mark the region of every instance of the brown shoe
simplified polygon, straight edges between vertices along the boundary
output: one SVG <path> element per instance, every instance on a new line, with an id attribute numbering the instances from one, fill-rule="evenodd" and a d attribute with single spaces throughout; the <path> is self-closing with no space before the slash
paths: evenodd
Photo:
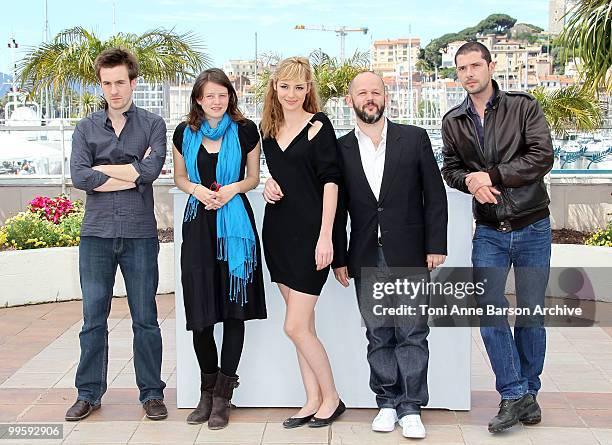
<path id="1" fill-rule="evenodd" d="M 208 423 L 208 428 L 214 430 L 225 428 L 228 425 L 231 406 L 230 402 L 235 388 L 239 386 L 238 380 L 238 376 L 232 377 L 227 376 L 220 372 L 219 371 L 213 393 L 212 411 Z"/>
<path id="2" fill-rule="evenodd" d="M 196 408 L 187 418 L 186 422 L 189 424 L 201 424 L 209 420 L 212 408 L 213 400 L 213 392 L 217 378 L 218 372 L 210 374 L 201 373 L 201 394 L 199 402 Z"/>
<path id="3" fill-rule="evenodd" d="M 100 408 L 101 404 L 95 405 L 90 404 L 90 402 L 83 400 L 77 400 L 67 411 L 65 417 L 65 421 L 76 421 L 81 420 L 87 417 L 94 411 Z"/>
<path id="4" fill-rule="evenodd" d="M 152 399 L 145 402 L 143 406 L 145 410 L 147 418 L 153 420 L 162 420 L 166 418 L 168 414 L 167 409 L 162 399 Z"/>

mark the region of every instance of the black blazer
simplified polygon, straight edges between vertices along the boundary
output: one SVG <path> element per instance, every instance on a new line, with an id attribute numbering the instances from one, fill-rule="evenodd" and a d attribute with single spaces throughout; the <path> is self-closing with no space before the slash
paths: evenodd
<path id="1" fill-rule="evenodd" d="M 377 267 L 378 225 L 380 225 L 382 246 L 387 264 L 391 267 L 422 267 L 426 265 L 426 254 L 447 254 L 447 205 L 446 192 L 438 166 L 435 160 L 428 135 L 424 129 L 414 126 L 396 124 L 387 120 L 387 139 L 384 171 L 379 199 L 375 198 L 364 172 L 357 139 L 354 130 L 338 139 L 338 159 L 343 177 L 333 235 L 335 257 L 332 267 L 348 266 L 348 272 L 351 277 L 360 276 L 362 267 Z M 351 225 L 350 242 L 347 249 L 346 227 L 347 223 L 347 213 L 350 214 Z"/>

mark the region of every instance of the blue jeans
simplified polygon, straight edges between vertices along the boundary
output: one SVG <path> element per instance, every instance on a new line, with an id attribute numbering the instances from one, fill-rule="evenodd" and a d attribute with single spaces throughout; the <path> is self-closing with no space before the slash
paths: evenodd
<path id="1" fill-rule="evenodd" d="M 104 238 L 87 236 L 80 239 L 79 256 L 79 266 L 81 287 L 83 299 L 83 313 L 84 323 L 79 337 L 81 353 L 75 381 L 79 400 L 85 400 L 94 405 L 99 405 L 107 387 L 108 343 L 108 328 L 107 321 L 110 311 L 116 271 L 119 264 L 125 281 L 128 303 L 132 320 L 134 363 L 137 384 L 140 391 L 139 399 L 142 404 L 151 399 L 163 399 L 163 391 L 165 384 L 161 379 L 162 349 L 162 341 L 157 319 L 156 294 L 158 282 L 158 265 L 157 261 L 159 246 L 158 238 Z"/>
<path id="2" fill-rule="evenodd" d="M 355 277 L 355 285 L 360 311 L 366 326 L 366 336 L 368 341 L 367 358 L 370 369 L 370 387 L 375 394 L 378 408 L 395 408 L 399 419 L 409 414 L 420 414 L 421 407 L 427 405 L 429 399 L 427 378 L 429 354 L 427 337 L 429 333 L 428 317 L 417 314 L 404 317 L 377 317 L 372 315 L 373 298 L 371 293 L 361 295 L 364 289 L 369 289 L 369 283 L 362 280 L 375 280 L 381 282 L 392 282 L 393 278 L 385 260 L 382 248 L 379 248 L 376 272 L 374 277 Z"/>
<path id="3" fill-rule="evenodd" d="M 508 302 L 505 296 L 505 286 L 510 266 L 514 265 L 517 306 L 533 308 L 536 304 L 544 307 L 546 289 L 550 272 L 551 236 L 550 219 L 547 217 L 521 229 L 505 233 L 485 225 L 477 224 L 473 240 L 472 262 L 474 267 L 474 278 L 478 281 L 486 280 L 486 293 L 477 299 L 479 306 L 493 305 L 498 308 L 508 308 Z M 517 320 L 513 335 L 506 316 L 491 324 L 491 319 L 481 318 L 480 330 L 496 379 L 496 389 L 500 394 L 502 399 L 517 399 L 528 393 L 537 394 L 541 386 L 540 377 L 544 364 L 546 345 L 546 333 L 543 323 L 543 317 L 530 318 L 530 323 L 522 323 L 519 316 Z"/>

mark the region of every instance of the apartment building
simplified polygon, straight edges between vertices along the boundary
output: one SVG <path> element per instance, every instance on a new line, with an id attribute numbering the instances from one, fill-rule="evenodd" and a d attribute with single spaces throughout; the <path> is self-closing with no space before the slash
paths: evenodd
<path id="1" fill-rule="evenodd" d="M 576 79 L 568 76 L 560 75 L 549 75 L 540 77 L 538 85 L 547 88 L 555 88 L 566 87 L 571 86 L 576 84 Z"/>
<path id="2" fill-rule="evenodd" d="M 449 110 L 453 107 L 461 103 L 466 98 L 466 93 L 460 82 L 458 82 L 448 79 L 442 79 L 435 82 L 425 82 L 421 85 L 420 92 L 420 97 L 423 102 L 427 104 L 426 117 L 436 116 L 441 117 Z"/>
<path id="3" fill-rule="evenodd" d="M 167 84 L 168 110 L 168 114 L 167 118 L 171 121 L 182 121 L 189 111 L 190 103 L 190 97 L 193 86 L 193 83 L 181 83 L 179 84 Z"/>
<path id="4" fill-rule="evenodd" d="M 570 11 L 576 6 L 578 0 L 549 0 L 549 18 L 548 29 L 549 33 L 556 35 L 560 34 L 571 15 Z"/>
<path id="5" fill-rule="evenodd" d="M 255 78 L 256 67 L 255 60 L 245 60 L 231 59 L 223 65 L 223 70 L 231 80 L 233 78 L 246 77 L 251 83 L 254 82 Z"/>
<path id="6" fill-rule="evenodd" d="M 372 70 L 379 73 L 384 76 L 391 76 L 398 72 L 407 72 L 415 69 L 420 50 L 420 40 L 417 36 L 412 38 L 407 38 L 378 40 L 373 42 L 371 52 L 371 56 Z"/>
<path id="7" fill-rule="evenodd" d="M 543 76 L 551 75 L 553 71 L 553 60 L 548 54 L 542 51 L 542 46 L 537 44 L 531 45 L 511 39 L 504 35 L 488 34 L 477 37 L 477 41 L 489 48 L 494 62 L 496 62 L 495 76 L 503 85 L 504 89 L 524 89 L 538 84 L 538 79 Z M 442 67 L 455 67 L 454 58 L 459 49 L 466 41 L 456 41 L 448 44 L 446 50 L 442 52 Z"/>
<path id="8" fill-rule="evenodd" d="M 133 101 L 136 106 L 143 108 L 153 113 L 167 118 L 167 111 L 164 106 L 165 102 L 166 90 L 163 84 L 154 84 L 145 82 L 140 78 L 139 78 L 133 94 Z"/>
<path id="9" fill-rule="evenodd" d="M 442 61 L 441 68 L 450 68 L 455 66 L 455 56 L 458 50 L 462 45 L 466 43 L 465 41 L 455 41 L 448 44 L 446 49 L 442 51 Z"/>

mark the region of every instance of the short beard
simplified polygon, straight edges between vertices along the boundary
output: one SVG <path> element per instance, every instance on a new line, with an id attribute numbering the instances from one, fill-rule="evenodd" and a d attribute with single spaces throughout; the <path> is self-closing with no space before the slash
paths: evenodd
<path id="1" fill-rule="evenodd" d="M 361 121 L 368 124 L 373 124 L 378 122 L 383 116 L 385 108 L 384 103 L 380 108 L 377 104 L 373 104 L 377 106 L 378 110 L 374 115 L 368 115 L 364 110 L 357 108 L 354 104 L 353 107 L 354 111 Z M 364 107 L 368 105 L 367 103 Z"/>
<path id="2" fill-rule="evenodd" d="M 470 94 L 478 94 L 482 92 L 483 91 L 485 91 L 488 85 L 488 83 L 487 83 L 483 86 L 479 84 L 478 83 L 477 90 L 473 91 L 466 90 L 468 89 L 464 87 L 465 90 Z"/>

